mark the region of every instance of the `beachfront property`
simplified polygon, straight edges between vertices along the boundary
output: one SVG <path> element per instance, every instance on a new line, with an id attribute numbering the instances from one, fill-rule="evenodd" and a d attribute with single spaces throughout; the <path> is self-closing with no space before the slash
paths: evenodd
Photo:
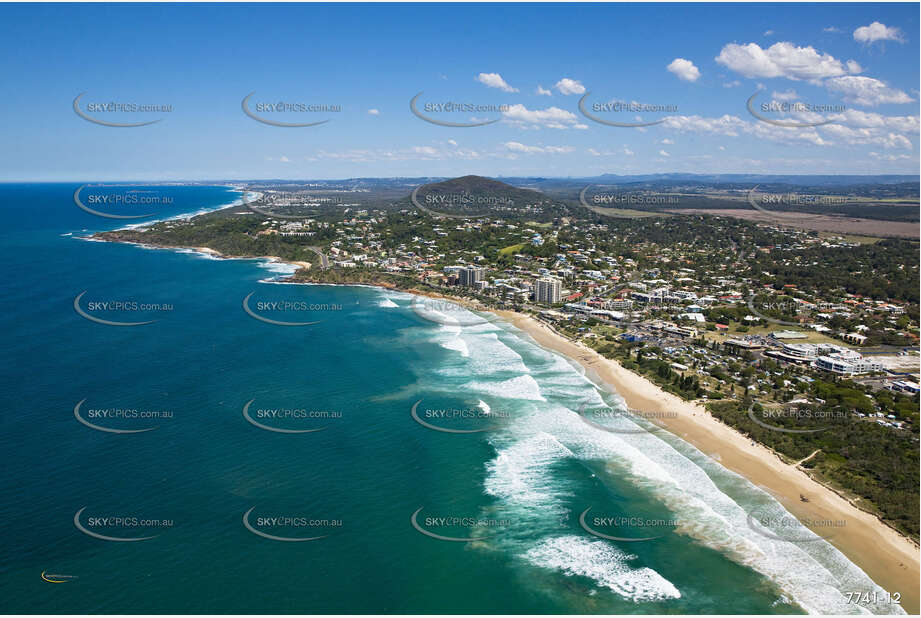
<path id="1" fill-rule="evenodd" d="M 561 302 L 562 290 L 562 284 L 560 280 L 553 277 L 545 277 L 537 280 L 534 289 L 534 298 L 536 302 L 546 304 L 557 304 Z"/>

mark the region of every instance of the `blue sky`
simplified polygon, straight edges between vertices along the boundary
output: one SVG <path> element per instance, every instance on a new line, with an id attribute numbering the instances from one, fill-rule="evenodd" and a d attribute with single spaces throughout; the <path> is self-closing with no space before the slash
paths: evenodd
<path id="1" fill-rule="evenodd" d="M 0 52 L 4 60 L 1 180 L 143 180 L 251 178 L 334 178 L 382 176 L 530 175 L 561 176 L 671 172 L 738 173 L 919 173 L 918 4 L 790 4 L 403 4 L 273 5 L 229 4 L 64 4 L 0 5 Z M 92 113 L 93 118 L 123 122 L 161 118 L 157 124 L 132 128 L 105 127 L 77 117 L 71 103 L 85 91 L 81 104 L 108 102 L 172 105 L 170 113 Z M 268 102 L 340 105 L 341 112 L 261 113 L 263 117 L 288 122 L 331 121 L 315 127 L 282 128 L 257 122 L 243 113 L 240 101 L 252 91 L 251 107 Z M 773 101 L 833 105 L 840 111 L 773 114 L 780 122 L 832 122 L 818 127 L 782 128 L 758 120 L 746 110 L 746 99 L 762 88 L 755 106 Z M 436 102 L 511 106 L 503 113 L 432 112 L 429 117 L 455 122 L 499 119 L 488 126 L 451 128 L 428 123 L 411 114 L 408 101 L 420 91 L 419 107 Z M 610 127 L 585 117 L 577 106 L 585 91 L 590 112 L 594 103 L 629 102 L 677 107 L 672 112 L 599 112 L 596 116 L 623 123 L 665 120 L 659 125 L 638 128 Z"/>

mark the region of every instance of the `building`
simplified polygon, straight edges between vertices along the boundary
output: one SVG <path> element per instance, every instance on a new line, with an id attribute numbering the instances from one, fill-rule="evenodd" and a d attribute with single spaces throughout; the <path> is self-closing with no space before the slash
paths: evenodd
<path id="1" fill-rule="evenodd" d="M 914 382 L 902 380 L 898 380 L 893 382 L 889 387 L 891 391 L 905 393 L 911 395 L 917 395 L 921 389 L 921 385 Z"/>
<path id="2" fill-rule="evenodd" d="M 633 304 L 633 300 L 625 298 L 621 299 L 615 299 L 611 299 L 605 302 L 605 307 L 612 310 L 632 310 Z"/>
<path id="3" fill-rule="evenodd" d="M 789 344 L 782 344 L 782 350 L 785 355 L 799 359 L 808 360 L 814 360 L 818 355 L 818 349 L 815 345 L 803 343 L 802 344 L 793 343 Z"/>
<path id="4" fill-rule="evenodd" d="M 783 330 L 781 331 L 776 331 L 772 332 L 770 336 L 776 340 L 793 339 L 806 339 L 807 335 L 797 331 Z"/>
<path id="5" fill-rule="evenodd" d="M 867 359 L 856 353 L 847 354 L 835 353 L 818 357 L 813 365 L 818 369 L 845 375 L 854 375 L 867 373 L 875 371 L 882 371 L 882 366 L 880 363 Z"/>
<path id="6" fill-rule="evenodd" d="M 561 302 L 562 292 L 562 285 L 560 280 L 552 277 L 546 277 L 537 280 L 534 289 L 534 297 L 536 302 L 550 304 L 556 304 Z"/>
<path id="7" fill-rule="evenodd" d="M 858 345 L 862 345 L 867 341 L 867 336 L 857 333 L 842 333 L 841 335 L 844 340 Z"/>
<path id="8" fill-rule="evenodd" d="M 459 277 L 458 281 L 460 285 L 472 287 L 476 286 L 477 283 L 482 280 L 485 274 L 485 269 L 482 267 L 470 266 L 466 266 L 458 272 Z"/>

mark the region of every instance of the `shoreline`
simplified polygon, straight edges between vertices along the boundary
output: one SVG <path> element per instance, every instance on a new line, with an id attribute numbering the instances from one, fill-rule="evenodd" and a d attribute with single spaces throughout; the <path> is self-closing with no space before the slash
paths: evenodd
<path id="1" fill-rule="evenodd" d="M 701 405 L 685 401 L 663 390 L 646 378 L 624 368 L 617 361 L 605 358 L 584 344 L 572 341 L 531 316 L 512 311 L 496 310 L 497 314 L 531 337 L 537 344 L 561 354 L 579 365 L 615 390 L 630 408 L 653 412 L 678 412 L 677 416 L 663 414 L 657 420 L 661 426 L 729 469 L 770 494 L 797 519 L 847 521 L 847 533 L 837 535 L 827 540 L 885 590 L 901 594 L 903 609 L 910 614 L 917 614 L 919 606 L 919 547 L 874 515 L 860 509 L 832 489 L 813 479 L 801 469 L 785 462 L 772 450 L 752 440 L 714 417 Z M 810 502 L 801 502 L 800 495 L 808 496 Z"/>
<path id="2" fill-rule="evenodd" d="M 492 309 L 470 299 L 382 282 L 359 283 L 294 281 L 290 284 L 373 287 L 446 300 L 474 310 L 493 313 L 528 335 L 537 344 L 564 356 L 615 390 L 630 408 L 653 412 L 678 412 L 676 418 L 664 413 L 658 424 L 719 463 L 770 494 L 789 512 L 800 520 L 846 520 L 849 534 L 826 539 L 887 592 L 901 594 L 901 606 L 908 614 L 918 614 L 921 603 L 919 546 L 874 515 L 860 509 L 834 490 L 812 478 L 803 470 L 782 460 L 777 453 L 713 417 L 703 406 L 683 400 L 665 391 L 644 377 L 622 367 L 617 361 L 605 358 L 584 344 L 572 341 L 530 315 L 509 310 Z M 208 247 L 152 245 L 126 241 L 95 239 L 105 242 L 123 242 L 151 248 L 194 251 L 220 259 L 253 259 L 293 265 L 307 272 L 313 266 L 308 262 L 288 261 L 275 256 L 228 256 Z M 801 502 L 800 495 L 808 496 L 810 502 Z M 281 279 L 295 279 L 292 274 Z"/>

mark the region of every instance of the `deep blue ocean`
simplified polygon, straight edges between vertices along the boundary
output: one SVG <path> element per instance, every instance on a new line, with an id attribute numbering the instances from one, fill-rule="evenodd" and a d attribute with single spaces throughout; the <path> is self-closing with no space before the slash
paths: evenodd
<path id="1" fill-rule="evenodd" d="M 667 432 L 629 431 L 642 425 L 615 414 L 611 431 L 584 423 L 578 412 L 583 405 L 618 410 L 619 398 L 594 384 L 580 369 L 500 320 L 452 323 L 428 308 L 412 310 L 413 296 L 372 288 L 283 284 L 290 267 L 261 260 L 218 260 L 199 253 L 82 240 L 87 234 L 125 224 L 81 211 L 74 202 L 75 184 L 0 184 L 4 352 L 0 388 L 6 406 L 0 439 L 4 463 L 0 487 L 0 598 L 5 613 L 804 613 L 855 613 L 842 592 L 876 588 L 861 571 L 825 541 L 803 542 L 774 538 L 753 528 L 749 513 L 785 513 L 770 496 Z M 216 208 L 240 197 L 229 187 L 157 187 L 173 200 L 158 218 Z M 242 309 L 248 295 L 250 309 L 272 320 L 316 322 L 288 327 L 255 319 Z M 488 430 L 455 434 L 425 427 L 410 414 L 417 401 L 416 416 L 435 427 Z M 579 522 L 587 508 L 589 526 L 620 541 L 589 533 Z M 133 327 L 105 324 L 84 316 L 115 322 L 147 322 Z"/>

